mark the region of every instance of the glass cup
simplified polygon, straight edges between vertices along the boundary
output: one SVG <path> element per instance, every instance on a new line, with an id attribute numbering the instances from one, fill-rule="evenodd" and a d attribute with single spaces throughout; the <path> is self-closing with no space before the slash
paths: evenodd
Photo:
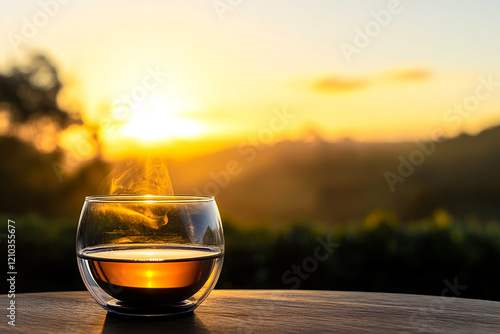
<path id="1" fill-rule="evenodd" d="M 77 233 L 76 252 L 80 273 L 87 288 L 99 305 L 110 312 L 128 315 L 162 316 L 182 314 L 194 311 L 213 289 L 218 279 L 222 267 L 224 252 L 224 241 L 222 225 L 216 203 L 213 197 L 196 196 L 148 196 L 111 195 L 107 196 L 86 196 L 80 217 Z"/>

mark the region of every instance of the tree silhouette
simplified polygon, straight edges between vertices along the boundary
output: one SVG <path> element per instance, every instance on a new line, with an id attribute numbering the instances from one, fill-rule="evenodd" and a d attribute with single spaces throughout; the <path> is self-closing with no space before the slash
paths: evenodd
<path id="1" fill-rule="evenodd" d="M 58 72 L 53 63 L 45 55 L 35 55 L 27 66 L 20 67 L 15 65 L 8 74 L 0 74 L 0 106 L 4 109 L 9 111 L 10 117 L 12 123 L 24 123 L 34 118 L 47 116 L 54 120 L 63 128 L 72 123 L 81 122 L 79 118 L 72 115 L 58 106 L 57 99 L 62 87 Z"/>
<path id="2" fill-rule="evenodd" d="M 23 214 L 34 212 L 47 216 L 73 215 L 79 211 L 83 198 L 87 195 L 95 192 L 97 186 L 107 173 L 107 164 L 98 157 L 80 166 L 71 167 L 66 171 L 65 155 L 59 147 L 50 152 L 39 151 L 34 144 L 21 139 L 17 130 L 24 125 L 31 126 L 40 120 L 56 123 L 58 130 L 62 130 L 73 124 L 82 124 L 79 114 L 71 114 L 59 106 L 57 100 L 63 86 L 55 66 L 45 55 L 34 55 L 27 66 L 14 66 L 6 73 L 0 74 L 0 111 L 8 111 L 11 131 L 0 137 L 0 182 L 2 189 L 0 196 L 0 213 Z M 59 171 L 53 166 L 63 166 L 66 172 L 62 178 Z M 37 131 L 36 126 L 32 131 Z"/>

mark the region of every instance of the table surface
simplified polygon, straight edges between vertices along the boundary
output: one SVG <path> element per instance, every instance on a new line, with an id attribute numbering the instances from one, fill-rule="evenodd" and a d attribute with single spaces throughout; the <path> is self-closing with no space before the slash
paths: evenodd
<path id="1" fill-rule="evenodd" d="M 195 310 L 194 314 L 179 318 L 148 318 L 128 317 L 109 314 L 96 303 L 87 291 L 66 292 L 29 293 L 16 295 L 16 327 L 8 326 L 5 306 L 8 302 L 7 294 L 1 296 L 1 308 L 5 314 L 1 316 L 0 333 L 176 333 L 222 332 L 245 333 L 274 333 L 278 332 L 317 333 L 333 332 L 340 333 L 500 333 L 500 302 L 456 298 L 398 294 L 351 292 L 288 290 L 214 290 L 208 298 Z"/>

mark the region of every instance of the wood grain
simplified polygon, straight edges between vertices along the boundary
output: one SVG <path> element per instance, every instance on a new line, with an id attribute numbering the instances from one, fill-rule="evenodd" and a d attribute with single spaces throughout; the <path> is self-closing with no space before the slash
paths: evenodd
<path id="1" fill-rule="evenodd" d="M 271 290 L 214 290 L 206 301 L 191 315 L 180 318 L 145 318 L 127 317 L 108 314 L 97 305 L 87 291 L 19 294 L 16 297 L 16 327 L 7 326 L 6 309 L 0 325 L 0 333 L 197 333 L 276 333 L 280 332 L 301 333 L 462 333 L 500 333 L 500 302 L 454 298 L 396 294 L 323 291 Z M 2 295 L 1 305 L 7 305 L 7 295 Z"/>

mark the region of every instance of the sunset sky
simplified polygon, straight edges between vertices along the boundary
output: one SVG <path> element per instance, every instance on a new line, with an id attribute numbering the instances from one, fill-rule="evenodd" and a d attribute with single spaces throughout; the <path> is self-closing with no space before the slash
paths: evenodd
<path id="1" fill-rule="evenodd" d="M 417 1 L 283 1 L 246 0 L 236 1 L 69 1 L 62 5 L 55 0 L 36 1 L 0 1 L 0 65 L 5 71 L 12 63 L 24 59 L 29 50 L 44 52 L 58 65 L 67 87 L 60 101 L 68 109 L 82 103 L 84 120 L 88 123 L 102 126 L 111 122 L 118 125 L 102 134 L 109 153 L 120 151 L 124 143 L 144 144 L 176 141 L 187 145 L 189 151 L 206 150 L 237 144 L 249 137 L 263 136 L 270 127 L 273 140 L 303 137 L 312 130 L 330 140 L 343 139 L 386 141 L 428 139 L 436 129 L 443 129 L 449 136 L 464 131 L 473 132 L 500 123 L 500 28 L 498 1 L 429 0 Z M 275 124 L 277 115 L 290 115 L 283 124 Z"/>

